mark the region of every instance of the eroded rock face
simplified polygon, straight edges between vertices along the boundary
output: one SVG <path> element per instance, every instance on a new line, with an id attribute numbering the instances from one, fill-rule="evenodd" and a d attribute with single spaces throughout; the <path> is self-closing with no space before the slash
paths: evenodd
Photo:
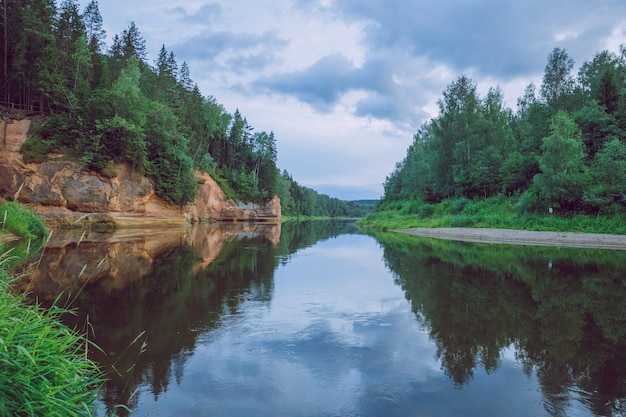
<path id="1" fill-rule="evenodd" d="M 6 137 L 4 134 L 5 130 L 4 121 L 0 121 L 0 135 L 2 135 L 1 141 L 2 151 L 0 154 L 0 162 L 3 163 L 9 161 L 18 156 L 21 161 L 21 157 L 19 154 L 22 144 L 26 141 L 31 123 L 30 119 L 15 120 L 9 119 L 7 124 Z"/>
<path id="2" fill-rule="evenodd" d="M 0 196 L 9 199 L 15 199 L 29 206 L 52 226 L 100 222 L 107 222 L 122 226 L 182 225 L 191 222 L 219 220 L 236 221 L 259 221 L 280 222 L 280 200 L 276 197 L 267 204 L 245 204 L 228 201 L 219 185 L 206 173 L 196 173 L 199 183 L 194 204 L 182 207 L 170 204 L 157 195 L 151 182 L 148 178 L 134 171 L 122 163 L 115 166 L 116 176 L 109 178 L 95 172 L 82 171 L 76 163 L 59 159 L 51 160 L 40 164 L 24 162 L 19 150 L 28 137 L 30 119 L 8 121 L 5 136 L 4 121 L 0 122 Z"/>

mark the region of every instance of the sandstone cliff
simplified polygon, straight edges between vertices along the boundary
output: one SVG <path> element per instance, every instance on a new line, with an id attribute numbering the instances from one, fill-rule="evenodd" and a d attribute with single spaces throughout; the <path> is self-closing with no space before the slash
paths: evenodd
<path id="1" fill-rule="evenodd" d="M 209 221 L 259 221 L 280 222 L 280 200 L 276 197 L 266 205 L 240 203 L 227 200 L 221 188 L 208 174 L 197 172 L 198 183 L 195 202 L 182 208 L 168 203 L 156 194 L 153 185 L 149 179 L 121 163 L 116 166 L 116 175 L 110 178 L 95 172 L 82 171 L 78 164 L 63 159 L 63 155 L 57 155 L 43 163 L 25 163 L 20 152 L 21 146 L 28 137 L 31 119 L 9 120 L 6 127 L 0 120 L 0 198 L 16 199 L 43 217 L 49 226 L 103 223 L 121 226 L 183 225 L 190 222 Z"/>

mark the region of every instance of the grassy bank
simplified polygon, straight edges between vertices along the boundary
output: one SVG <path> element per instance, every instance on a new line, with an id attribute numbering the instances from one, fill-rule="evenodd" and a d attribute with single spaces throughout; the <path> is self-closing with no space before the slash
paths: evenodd
<path id="1" fill-rule="evenodd" d="M 24 295 L 13 295 L 10 290 L 10 284 L 15 277 L 9 272 L 9 265 L 28 257 L 27 250 L 34 251 L 35 242 L 43 242 L 47 233 L 42 221 L 17 203 L 5 203 L 0 206 L 1 234 L 10 234 L 20 239 L 19 244 L 8 250 L 0 245 L 0 311 L 0 396 L 0 416 L 87 416 L 93 414 L 93 404 L 97 397 L 97 392 L 102 382 L 100 374 L 95 364 L 86 358 L 87 340 L 60 322 L 60 316 L 66 311 L 56 308 L 44 310 L 37 305 L 29 305 Z"/>
<path id="2" fill-rule="evenodd" d="M 307 216 L 303 215 L 299 216 L 291 216 L 285 215 L 287 216 L 281 216 L 281 223 L 290 222 L 298 222 L 324 220 L 355 220 L 355 217 L 342 217 L 320 216 Z"/>
<path id="3" fill-rule="evenodd" d="M 471 200 L 464 198 L 447 200 L 437 204 L 431 204 L 420 201 L 400 201 L 381 204 L 376 212 L 369 215 L 358 222 L 361 226 L 373 228 L 377 230 L 386 230 L 423 227 L 428 228 L 457 227 L 490 228 L 499 228 L 521 230 L 548 231 L 561 231 L 595 233 L 626 234 L 626 215 L 622 214 L 599 216 L 582 215 L 562 216 L 558 213 L 548 214 L 534 214 L 521 212 L 517 206 L 517 200 L 513 198 L 500 196 L 484 200 Z"/>

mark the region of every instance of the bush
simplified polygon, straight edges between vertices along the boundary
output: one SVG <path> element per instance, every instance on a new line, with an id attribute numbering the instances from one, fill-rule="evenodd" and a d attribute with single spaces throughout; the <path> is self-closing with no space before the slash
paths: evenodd
<path id="1" fill-rule="evenodd" d="M 412 200 L 405 203 L 402 208 L 400 212 L 405 215 L 413 214 L 417 214 L 420 212 L 421 202 Z"/>
<path id="2" fill-rule="evenodd" d="M 24 162 L 29 163 L 33 162 L 36 163 L 40 163 L 44 162 L 48 160 L 48 154 L 53 151 L 54 146 L 52 142 L 33 136 L 25 141 L 22 145 L 21 150 L 23 157 Z"/>
<path id="3" fill-rule="evenodd" d="M 435 207 L 431 204 L 424 203 L 421 207 L 420 206 L 419 213 L 420 217 L 424 218 L 433 216 L 433 215 L 435 211 Z"/>
<path id="4" fill-rule="evenodd" d="M 470 201 L 468 198 L 464 197 L 459 197 L 461 198 L 454 199 L 451 204 L 450 209 L 451 213 L 454 214 L 459 214 L 463 211 L 465 207 Z"/>

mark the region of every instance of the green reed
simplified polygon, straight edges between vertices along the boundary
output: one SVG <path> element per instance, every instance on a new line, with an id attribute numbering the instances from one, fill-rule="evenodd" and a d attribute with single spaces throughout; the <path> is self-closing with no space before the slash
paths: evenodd
<path id="1" fill-rule="evenodd" d="M 68 311 L 58 308 L 43 311 L 38 304 L 29 307 L 25 302 L 24 295 L 16 296 L 10 294 L 5 285 L 0 290 L 0 382 L 0 416 L 87 416 L 93 414 L 93 404 L 97 397 L 97 389 L 102 383 L 101 376 L 95 364 L 85 357 L 85 338 L 60 323 L 60 316 Z"/>
<path id="2" fill-rule="evenodd" d="M 30 241 L 44 242 L 47 231 L 39 218 L 17 203 L 8 202 L 0 205 L 1 230 L 21 238 L 24 243 L 5 250 L 0 243 L 0 382 L 0 416 L 89 416 L 93 414 L 98 391 L 103 382 L 103 377 L 95 363 L 87 358 L 87 350 L 90 344 L 87 338 L 61 323 L 61 316 L 72 312 L 55 306 L 45 310 L 37 303 L 28 305 L 26 294 L 14 295 L 11 290 L 11 283 L 19 278 L 10 272 L 10 267 L 15 265 L 15 259 L 26 259 L 33 253 Z"/>

